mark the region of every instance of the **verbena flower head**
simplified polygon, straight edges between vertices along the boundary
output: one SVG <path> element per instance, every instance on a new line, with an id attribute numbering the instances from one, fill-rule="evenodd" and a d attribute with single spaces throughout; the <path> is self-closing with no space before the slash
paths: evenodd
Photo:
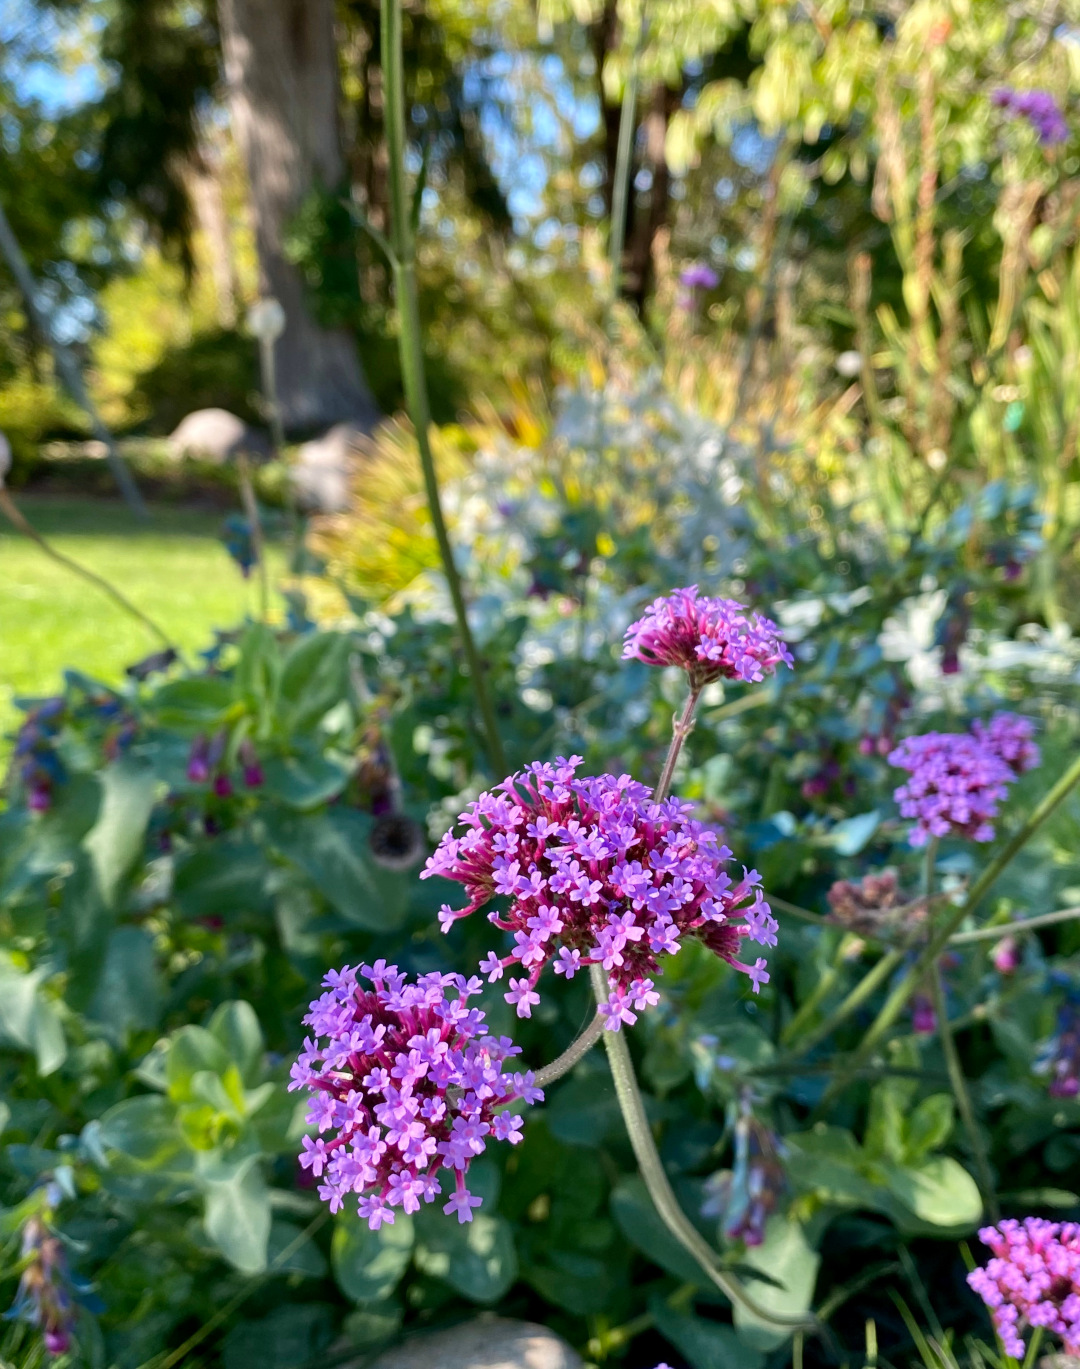
<path id="1" fill-rule="evenodd" d="M 745 871 L 737 882 L 723 869 L 733 856 L 714 831 L 690 816 L 691 806 L 672 798 L 655 804 L 651 789 L 625 776 L 576 777 L 580 756 L 549 764 L 535 763 L 504 781 L 495 792 L 484 793 L 459 817 L 466 829 L 462 837 L 446 834 L 421 876 L 441 875 L 464 885 L 470 903 L 457 911 L 445 905 L 438 916 L 444 930 L 500 895 L 510 901 L 508 910 L 488 913 L 491 923 L 514 935 L 514 949 L 501 960 L 493 951 L 480 966 L 492 982 L 510 970 L 508 1000 L 524 1018 L 540 1000 L 536 988 L 543 967 L 554 959 L 556 973 L 571 978 L 587 965 L 602 964 L 612 989 L 601 1011 L 611 1031 L 636 1020 L 636 1012 L 658 1001 L 652 977 L 660 972 L 660 956 L 677 952 L 683 936 L 693 936 L 750 978 L 755 992 L 768 978 L 763 957 L 748 967 L 737 960 L 744 938 L 764 946 L 775 946 L 777 925 L 763 896 L 756 871 Z"/>
<path id="2" fill-rule="evenodd" d="M 1046 90 L 1036 89 L 1021 91 L 1008 87 L 1003 87 L 995 91 L 992 98 L 993 104 L 1016 116 L 1027 119 L 1037 133 L 1040 143 L 1045 146 L 1065 142 L 1068 137 L 1068 127 L 1061 109 L 1052 94 Z"/>
<path id="3" fill-rule="evenodd" d="M 988 724 L 977 720 L 972 727 L 972 733 L 985 749 L 991 752 L 1001 760 L 1017 775 L 1038 766 L 1041 760 L 1040 750 L 1033 740 L 1036 728 L 1033 720 L 1010 712 L 997 712 Z"/>
<path id="4" fill-rule="evenodd" d="M 1023 1359 L 1025 1350 L 1022 1331 L 1039 1326 L 1063 1338 L 1065 1354 L 1080 1355 L 1080 1224 L 1057 1223 L 1031 1217 L 1023 1221 L 1003 1220 L 998 1226 L 980 1229 L 979 1239 L 993 1251 L 993 1257 L 985 1267 L 968 1274 L 968 1284 L 985 1301 L 1007 1353 L 1017 1359 Z"/>
<path id="5" fill-rule="evenodd" d="M 300 1164 L 323 1182 L 317 1191 L 335 1213 L 351 1193 L 357 1195 L 359 1214 L 373 1230 L 393 1221 L 395 1206 L 411 1214 L 441 1194 L 440 1170 L 452 1171 L 456 1187 L 442 1210 L 467 1223 L 481 1203 L 464 1185 L 469 1166 L 491 1139 L 520 1143 L 522 1116 L 498 1109 L 511 1102 L 543 1100 L 531 1073 L 507 1075 L 502 1064 L 520 1051 L 508 1038 L 490 1039 L 482 1011 L 467 1006 L 467 1000 L 482 990 L 482 981 L 452 974 L 428 973 L 411 985 L 397 968 L 380 960 L 357 971 L 349 967 L 327 974 L 324 989 L 303 1021 L 313 1032 L 293 1068 L 290 1089 L 305 1088 L 312 1094 L 307 1119 L 320 1135 L 304 1138 Z"/>
<path id="6" fill-rule="evenodd" d="M 991 841 L 994 834 L 991 819 L 996 816 L 997 806 L 1015 775 L 1008 765 L 972 735 L 933 732 L 905 739 L 888 757 L 890 765 L 909 771 L 911 778 L 893 792 L 902 816 L 917 820 L 909 836 L 911 846 L 922 846 L 932 837 L 955 835 L 979 841 Z"/>
<path id="7" fill-rule="evenodd" d="M 636 659 L 653 666 L 677 666 L 686 670 L 693 688 L 723 678 L 758 683 L 781 663 L 793 667 L 793 658 L 781 638 L 776 623 L 732 600 L 698 595 L 697 586 L 689 586 L 654 601 L 644 615 L 626 630 L 623 659 Z"/>

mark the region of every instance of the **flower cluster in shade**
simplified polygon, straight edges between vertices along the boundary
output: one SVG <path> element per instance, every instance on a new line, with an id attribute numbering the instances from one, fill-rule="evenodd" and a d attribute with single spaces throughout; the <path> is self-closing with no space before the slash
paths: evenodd
<path id="1" fill-rule="evenodd" d="M 306 1088 L 311 1096 L 307 1119 L 318 1135 L 304 1138 L 300 1164 L 321 1182 L 318 1193 L 336 1212 L 350 1195 L 356 1195 L 359 1214 L 373 1230 L 394 1221 L 394 1207 L 411 1214 L 441 1194 L 440 1170 L 454 1173 L 454 1189 L 442 1210 L 467 1223 L 482 1201 L 465 1187 L 468 1168 L 492 1140 L 520 1142 L 522 1116 L 502 1108 L 507 1104 L 543 1100 L 531 1073 L 505 1073 L 503 1064 L 519 1051 L 508 1038 L 489 1038 L 482 1011 L 468 1006 L 468 999 L 482 990 L 480 979 L 429 972 L 411 984 L 397 968 L 379 960 L 372 966 L 330 972 L 323 981 L 325 992 L 313 1002 L 304 1022 L 313 1031 L 293 1068 L 290 1089 Z"/>
<path id="2" fill-rule="evenodd" d="M 750 1247 L 762 1245 L 765 1239 L 767 1221 L 788 1184 L 782 1161 L 783 1146 L 779 1136 L 757 1118 L 748 1105 L 742 1105 L 734 1129 L 734 1158 L 732 1170 L 715 1173 L 705 1182 L 705 1201 L 701 1208 L 701 1216 L 720 1218 L 724 1236 L 729 1240 L 740 1240 Z"/>
<path id="3" fill-rule="evenodd" d="M 5 1316 L 10 1319 L 22 1321 L 37 1328 L 41 1333 L 45 1349 L 50 1355 L 57 1356 L 67 1353 L 71 1348 L 75 1308 L 69 1285 L 67 1265 L 62 1242 L 41 1216 L 31 1216 L 23 1227 L 21 1246 L 21 1261 L 23 1268 L 13 1306 Z"/>
<path id="4" fill-rule="evenodd" d="M 1040 89 L 1018 90 L 1004 86 L 994 92 L 992 99 L 994 105 L 1017 117 L 1025 118 L 1036 131 L 1040 143 L 1045 146 L 1062 143 L 1068 139 L 1068 127 L 1062 111 L 1056 100 L 1048 91 Z"/>
<path id="5" fill-rule="evenodd" d="M 1056 1031 L 1042 1049 L 1036 1067 L 1036 1072 L 1049 1076 L 1048 1092 L 1052 1098 L 1074 1099 L 1080 1096 L 1080 996 L 1072 990 L 1059 1010 Z"/>
<path id="6" fill-rule="evenodd" d="M 513 949 L 502 958 L 492 951 L 480 965 L 492 983 L 509 971 L 507 999 L 524 1018 L 539 1001 L 537 985 L 543 967 L 553 960 L 555 973 L 570 979 L 587 965 L 602 965 L 611 991 L 601 1010 L 607 1028 L 617 1030 L 659 999 L 652 980 L 661 969 L 661 956 L 677 953 L 682 937 L 693 936 L 750 978 L 755 991 L 769 979 L 763 957 L 744 965 L 737 959 L 744 941 L 775 946 L 777 926 L 753 870 L 734 881 L 724 868 L 733 856 L 714 831 L 690 816 L 691 806 L 672 798 L 656 804 L 649 788 L 624 775 L 577 778 L 580 756 L 533 764 L 480 797 L 460 816 L 464 835 L 446 834 L 421 876 L 439 875 L 463 884 L 470 902 L 458 911 L 445 905 L 438 916 L 443 929 L 501 896 L 509 906 L 487 914 L 493 925 L 513 935 Z"/>
<path id="7" fill-rule="evenodd" d="M 968 1274 L 968 1284 L 985 1301 L 1007 1353 L 1017 1359 L 1024 1358 L 1023 1331 L 1040 1327 L 1061 1337 L 1066 1355 L 1080 1355 L 1080 1224 L 1058 1223 L 1036 1218 L 1022 1220 L 1004 1220 L 997 1226 L 979 1230 L 980 1240 L 994 1252 L 987 1265 Z"/>
<path id="8" fill-rule="evenodd" d="M 912 846 L 924 846 L 930 839 L 953 835 L 982 842 L 994 839 L 992 820 L 1019 768 L 1027 768 L 1029 753 L 1022 748 L 1032 748 L 1035 764 L 1039 755 L 1028 739 L 1020 744 L 1015 727 L 1005 727 L 995 719 L 981 737 L 968 733 L 929 733 L 905 739 L 888 756 L 889 764 L 909 772 L 910 778 L 893 792 L 903 817 L 916 819 L 908 838 Z M 997 749 L 1001 744 L 1017 759 L 1010 764 Z M 989 735 L 997 722 L 997 734 Z"/>
<path id="9" fill-rule="evenodd" d="M 30 709 L 15 738 L 12 767 L 24 787 L 28 808 L 34 812 L 46 812 L 52 805 L 55 789 L 63 781 L 66 772 L 57 750 L 57 742 L 67 718 L 67 702 L 61 695 L 44 700 Z"/>
<path id="10" fill-rule="evenodd" d="M 655 600 L 642 617 L 626 629 L 623 659 L 636 659 L 653 666 L 678 666 L 686 671 L 693 689 L 722 678 L 758 683 L 781 663 L 793 667 L 793 660 L 774 622 L 730 599 L 701 596 L 692 585 Z"/>
<path id="11" fill-rule="evenodd" d="M 214 794 L 220 798 L 230 798 L 234 792 L 233 783 L 225 763 L 229 737 L 227 729 L 221 729 L 211 738 L 199 733 L 190 748 L 186 770 L 187 779 L 194 784 L 211 784 Z M 245 785 L 249 788 L 257 788 L 264 784 L 265 776 L 254 745 L 250 738 L 245 737 L 239 744 L 236 757 Z"/>

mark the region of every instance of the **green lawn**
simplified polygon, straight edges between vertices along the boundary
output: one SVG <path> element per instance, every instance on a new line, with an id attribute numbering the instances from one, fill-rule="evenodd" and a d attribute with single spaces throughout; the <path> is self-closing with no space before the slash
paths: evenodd
<path id="1" fill-rule="evenodd" d="M 17 499 L 25 515 L 57 548 L 111 581 L 168 633 L 182 651 L 190 651 L 208 645 L 213 627 L 231 626 L 256 609 L 255 582 L 245 582 L 218 538 L 223 515 L 164 506 L 155 507 L 150 523 L 138 523 L 121 503 L 26 496 Z M 0 738 L 19 717 L 11 698 L 57 692 L 64 667 L 73 666 L 108 683 L 121 680 L 125 666 L 159 648 L 154 636 L 97 588 L 53 562 L 37 546 L 13 530 L 0 515 Z M 279 570 L 283 561 L 271 548 L 271 571 Z"/>

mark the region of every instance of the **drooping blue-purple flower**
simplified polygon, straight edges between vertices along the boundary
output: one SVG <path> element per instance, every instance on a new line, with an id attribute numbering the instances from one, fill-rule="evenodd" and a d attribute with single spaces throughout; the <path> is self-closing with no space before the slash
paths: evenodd
<path id="1" fill-rule="evenodd" d="M 1069 131 L 1063 112 L 1051 93 L 1042 89 L 1019 90 L 1009 87 L 1003 87 L 996 90 L 992 97 L 993 104 L 1015 116 L 1025 118 L 1035 130 L 1041 144 L 1045 146 L 1059 144 L 1067 140 Z"/>

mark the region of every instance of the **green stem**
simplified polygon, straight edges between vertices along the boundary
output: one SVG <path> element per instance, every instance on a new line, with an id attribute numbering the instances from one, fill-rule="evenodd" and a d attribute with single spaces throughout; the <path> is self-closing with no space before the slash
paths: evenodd
<path id="1" fill-rule="evenodd" d="M 176 647 L 161 628 L 118 589 L 100 575 L 57 550 L 30 523 L 18 508 L 0 478 L 0 510 L 21 533 L 36 543 L 50 559 L 94 586 L 111 598 L 115 604 L 142 624 L 169 650 L 176 651 Z"/>
<path id="2" fill-rule="evenodd" d="M 657 1212 L 670 1232 L 696 1261 L 714 1285 L 732 1302 L 741 1304 L 756 1317 L 776 1326 L 814 1331 L 819 1327 L 813 1315 L 790 1316 L 770 1311 L 756 1302 L 737 1278 L 721 1266 L 716 1254 L 685 1215 L 672 1189 L 654 1142 L 623 1031 L 604 1031 L 603 1035 L 620 1109 L 642 1177 Z M 610 990 L 602 967 L 594 965 L 589 968 L 593 989 L 598 1005 L 606 1000 Z"/>
<path id="3" fill-rule="evenodd" d="M 1039 1326 L 1034 1328 L 1023 1363 L 1023 1369 L 1033 1369 L 1037 1362 L 1043 1336 L 1043 1327 Z"/>
<path id="4" fill-rule="evenodd" d="M 1016 920 L 955 934 L 949 938 L 949 945 L 962 945 L 975 943 L 986 940 L 998 940 L 1010 935 L 1033 931 L 1037 929 L 1080 918 L 1080 907 L 1072 907 L 1028 918 Z"/>
<path id="5" fill-rule="evenodd" d="M 535 1082 L 539 1087 L 544 1088 L 566 1074 L 588 1051 L 597 1041 L 603 1029 L 603 1019 L 596 1013 L 588 1025 L 568 1048 L 553 1061 L 535 1074 Z"/>
<path id="6" fill-rule="evenodd" d="M 805 1038 L 791 1059 L 798 1059 L 807 1054 L 830 1035 L 833 1031 L 862 1006 L 903 961 L 905 952 L 893 949 L 882 957 L 825 1020 Z"/>
<path id="7" fill-rule="evenodd" d="M 463 589 L 445 521 L 430 440 L 431 417 L 422 350 L 414 244 L 406 191 L 404 89 L 401 24 L 401 0 L 381 0 L 381 44 L 394 257 L 392 267 L 399 322 L 399 353 L 407 405 L 415 431 L 429 509 L 473 691 L 482 722 L 489 764 L 498 776 L 506 774 L 506 762 L 482 662 L 469 624 Z"/>
<path id="8" fill-rule="evenodd" d="M 959 1057 L 948 1015 L 947 1003 L 939 964 L 935 963 L 929 975 L 929 984 L 936 1017 L 938 1030 L 950 1083 L 959 1114 L 964 1126 L 975 1163 L 979 1185 L 991 1221 L 996 1222 L 1000 1215 L 993 1175 Z"/>
<path id="9" fill-rule="evenodd" d="M 251 476 L 250 464 L 245 452 L 237 452 L 236 463 L 241 499 L 250 530 L 253 550 L 258 575 L 260 610 L 260 621 L 266 623 L 269 607 L 269 587 L 263 531 Z"/>
<path id="10" fill-rule="evenodd" d="M 849 933 L 842 936 L 832 961 L 826 970 L 819 978 L 813 990 L 784 1028 L 780 1036 L 781 1045 L 788 1046 L 798 1037 L 799 1033 L 813 1017 L 820 1006 L 831 993 L 841 976 L 845 962 L 860 938 Z"/>
<path id="11" fill-rule="evenodd" d="M 691 686 L 682 713 L 674 719 L 673 735 L 659 780 L 653 795 L 653 801 L 658 803 L 667 797 L 676 764 L 683 745 L 693 728 L 693 717 L 701 692 L 700 687 Z"/>
<path id="12" fill-rule="evenodd" d="M 862 1065 L 873 1052 L 899 1017 L 911 995 L 922 982 L 965 916 L 974 910 L 1011 861 L 1080 781 L 1080 757 L 1077 757 L 975 882 L 964 899 L 934 932 L 920 954 L 893 989 L 851 1060 L 852 1065 Z M 835 1081 L 823 1098 L 820 1106 L 824 1106 L 843 1085 L 843 1079 Z"/>
<path id="13" fill-rule="evenodd" d="M 609 257 L 611 272 L 611 295 L 616 301 L 619 297 L 621 272 L 631 188 L 632 157 L 636 119 L 638 83 L 638 59 L 645 28 L 643 19 L 639 26 L 638 38 L 625 81 L 620 113 L 616 157 L 612 186 L 612 204 L 609 240 Z"/>

